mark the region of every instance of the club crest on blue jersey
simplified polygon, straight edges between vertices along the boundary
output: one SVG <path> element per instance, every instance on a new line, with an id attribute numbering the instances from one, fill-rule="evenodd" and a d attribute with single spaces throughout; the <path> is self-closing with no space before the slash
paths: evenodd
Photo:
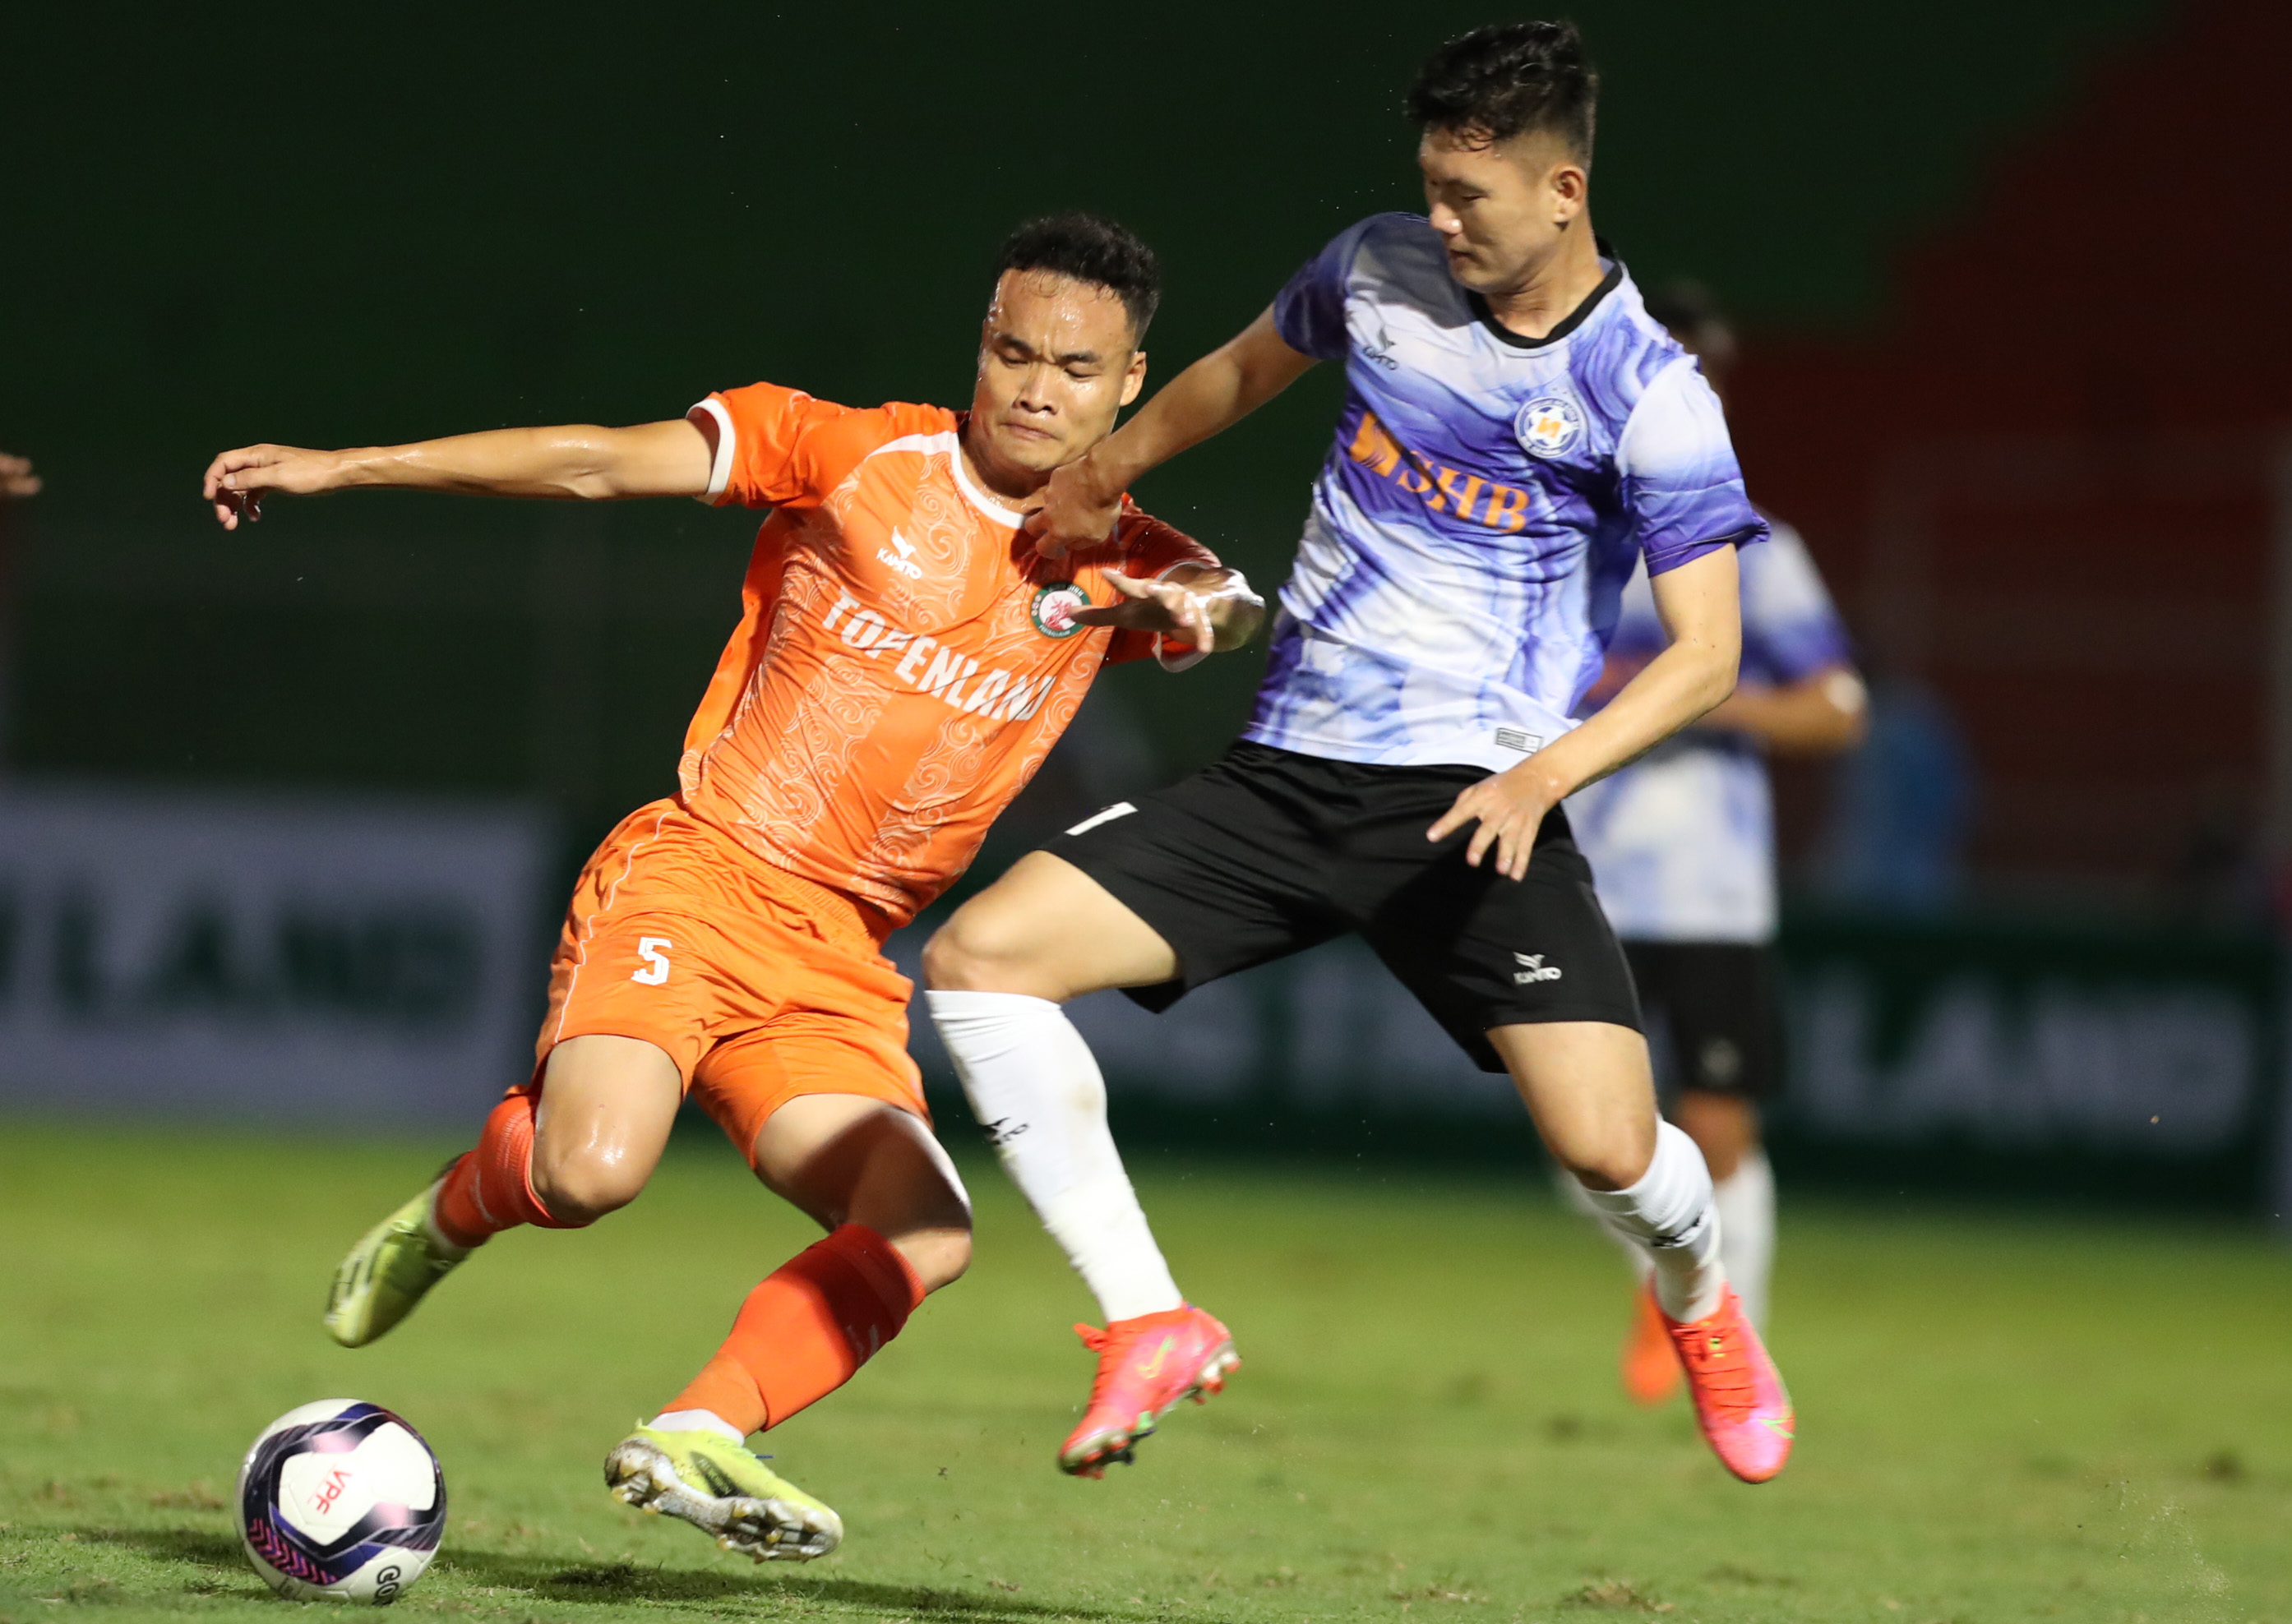
<path id="1" fill-rule="evenodd" d="M 1585 429 L 1584 415 L 1575 402 L 1562 396 L 1545 395 L 1525 403 L 1515 416 L 1514 430 L 1521 445 L 1531 455 L 1547 459 L 1565 454 L 1582 439 Z"/>
<path id="2" fill-rule="evenodd" d="M 1072 582 L 1054 582 L 1041 588 L 1032 599 L 1031 613 L 1034 626 L 1045 635 L 1058 639 L 1072 637 L 1085 629 L 1084 624 L 1072 618 L 1077 611 L 1091 607 L 1087 595 Z"/>

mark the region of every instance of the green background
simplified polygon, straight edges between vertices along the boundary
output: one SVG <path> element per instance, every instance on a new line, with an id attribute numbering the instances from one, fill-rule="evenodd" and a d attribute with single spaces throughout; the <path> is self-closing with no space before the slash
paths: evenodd
<path id="1" fill-rule="evenodd" d="M 1243 7 L 1183 4 L 1040 13 L 936 7 L 499 7 L 142 16 L 51 6 L 12 21 L 0 141 L 10 158 L 0 444 L 36 456 L 50 489 L 12 518 L 21 557 L 12 759 L 30 768 L 547 795 L 580 837 L 668 784 L 680 729 L 730 623 L 750 520 L 673 503 L 590 515 L 411 497 L 279 504 L 257 535 L 228 539 L 205 523 L 193 486 L 215 450 L 262 438 L 333 446 L 516 422 L 669 416 L 707 389 L 769 377 L 847 400 L 966 398 L 972 335 L 999 237 L 1029 213 L 1082 205 L 1125 219 L 1164 254 L 1170 291 L 1151 348 L 1162 378 L 1251 318 L 1298 261 L 1352 218 L 1416 202 L 1400 90 L 1431 44 L 1490 15 L 1483 7 Z M 1608 82 L 1597 163 L 1597 219 L 1644 281 L 1692 271 L 1767 330 L 1882 324 L 1895 246 L 1968 206 L 1989 158 L 2059 106 L 2095 59 L 2163 23 L 2155 0 L 2033 0 L 2015 6 L 1669 3 L 1576 7 Z M 1322 374 L 1250 425 L 1150 479 L 1141 495 L 1270 583 L 1282 573 L 1336 395 Z M 1114 687 L 1152 730 L 1163 773 L 1201 760 L 1239 725 L 1255 672 L 1245 658 L 1165 689 L 1126 673 Z"/>

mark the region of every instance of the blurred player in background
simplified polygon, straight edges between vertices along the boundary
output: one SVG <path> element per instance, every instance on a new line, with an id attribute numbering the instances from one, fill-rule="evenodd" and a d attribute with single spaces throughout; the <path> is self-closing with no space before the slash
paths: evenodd
<path id="1" fill-rule="evenodd" d="M 1867 728 L 1867 691 L 1851 660 L 1847 637 L 1804 544 L 1792 528 L 1771 521 L 1769 543 L 1741 552 L 1742 657 L 1737 690 L 1691 728 L 1570 798 L 1567 809 L 1606 913 L 1621 938 L 1645 1012 L 1667 1041 L 1672 1118 L 1700 1147 L 1713 1178 L 1724 1269 L 1752 1323 L 1764 1330 L 1775 1236 L 1775 1187 L 1761 1143 L 1759 1108 L 1782 1081 L 1773 814 L 1765 754 L 1827 754 L 1853 747 Z M 1721 392 L 1736 342 L 1706 293 L 1685 283 L 1648 296 L 1645 308 L 1686 348 Z M 1663 650 L 1667 639 L 1644 568 L 1629 582 L 1602 682 L 1586 701 L 1594 711 Z M 1625 1387 L 1641 1403 L 1658 1403 L 1677 1388 L 1680 1372 L 1651 1292 L 1645 1292 L 1622 1359 Z"/>
<path id="2" fill-rule="evenodd" d="M 1710 1178 L 1694 1142 L 1659 1117 L 1631 977 L 1559 803 L 1710 711 L 1733 687 L 1739 650 L 1737 551 L 1766 534 L 1747 499 L 1719 403 L 1683 348 L 1646 313 L 1620 260 L 1594 239 L 1587 205 L 1597 82 L 1572 25 L 1533 22 L 1484 28 L 1440 48 L 1408 92 L 1429 215 L 1377 214 L 1338 235 L 1243 334 L 1180 375 L 1118 433 L 1050 481 L 1039 527 L 1046 551 L 1096 542 L 1116 521 L 1121 491 L 1147 470 L 1234 423 L 1323 359 L 1344 364 L 1347 396 L 1287 585 L 1254 721 L 1225 759 L 1185 783 L 1087 817 L 965 904 L 925 949 L 932 1010 L 981 1122 L 1108 1314 L 1090 1407 L 1060 1456 L 1067 1471 L 1095 1475 L 1231 1361 L 1224 1326 L 1180 1298 L 1107 1134 L 1102 1080 L 1061 1003 L 1111 985 L 1158 1009 L 1206 982 L 1357 931 L 1484 1070 L 1510 1072 L 1546 1146 L 1614 1229 L 1649 1257 L 1669 1340 L 1687 1372 L 1703 1432 L 1730 1471 L 1762 1482 L 1783 1469 L 1795 1426 L 1788 1394 L 1720 1266 Z M 1623 584 L 1643 559 L 1667 642 L 1595 716 L 1572 720 L 1601 669 Z"/>
<path id="3" fill-rule="evenodd" d="M 607 837 L 580 877 L 555 959 L 534 1073 L 491 1113 L 477 1146 L 361 1241 L 337 1272 L 325 1324 L 347 1347 L 381 1337 L 488 1236 L 519 1225 L 577 1228 L 633 1201 L 651 1176 L 687 1093 L 722 1127 L 763 1182 L 831 1232 L 751 1292 L 721 1349 L 687 1389 L 609 1453 L 607 1482 L 626 1503 L 678 1515 L 757 1559 L 817 1557 L 842 1539 L 836 1514 L 771 1472 L 744 1442 L 833 1391 L 899 1331 L 924 1295 L 961 1275 L 971 1254 L 968 1196 L 933 1137 L 906 1038 L 910 985 L 881 953 L 882 942 L 964 871 L 992 819 L 1035 773 L 1105 663 L 1156 654 L 1174 669 L 1247 639 L 1262 612 L 1243 582 L 1194 542 L 1126 503 L 1108 543 L 1070 566 L 1042 559 L 1021 531 L 1021 503 L 1104 436 L 1141 387 L 1159 276 L 1151 252 L 1117 225 L 1070 215 L 1022 226 L 1000 255 L 969 413 L 900 403 L 859 411 L 768 383 L 710 394 L 682 419 L 624 429 L 506 430 L 360 452 L 254 446 L 216 457 L 204 487 L 227 529 L 270 494 L 375 486 L 588 501 L 665 495 L 775 510 L 759 532 L 744 591 L 745 612 L 688 732 L 677 796 L 639 809 Z"/>

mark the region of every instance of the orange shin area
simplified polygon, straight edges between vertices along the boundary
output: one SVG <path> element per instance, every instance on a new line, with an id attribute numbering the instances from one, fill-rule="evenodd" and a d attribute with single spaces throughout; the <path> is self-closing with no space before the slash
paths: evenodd
<path id="1" fill-rule="evenodd" d="M 777 1425 L 835 1389 L 898 1333 L 924 1294 L 922 1283 L 884 1237 L 861 1226 L 846 1224 L 774 1272 L 748 1294 L 721 1350 L 665 1411 L 707 1409 L 747 1434 Z"/>

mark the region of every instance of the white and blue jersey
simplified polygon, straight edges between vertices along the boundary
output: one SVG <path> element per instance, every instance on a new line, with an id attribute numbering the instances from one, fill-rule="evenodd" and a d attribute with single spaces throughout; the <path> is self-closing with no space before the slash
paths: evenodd
<path id="1" fill-rule="evenodd" d="M 1761 752 L 1746 736 L 1715 728 L 1690 730 L 1665 742 L 1635 764 L 1576 793 L 1566 804 L 1574 837 L 1592 865 L 1596 892 L 1614 929 L 1626 940 L 1763 943 L 1772 938 L 1776 912 L 1773 818 L 1769 777 Z M 1769 543 L 1741 556 L 1742 655 L 1738 682 L 1746 687 L 1784 687 L 1851 659 L 1847 636 L 1804 543 L 1788 526 L 1776 525 Z M 1634 575 L 1625 592 L 1611 652 L 1620 665 L 1635 666 L 1653 658 L 1667 642 L 1644 573 Z"/>
<path id="2" fill-rule="evenodd" d="M 1280 335 L 1302 354 L 1346 363 L 1347 397 L 1276 621 L 1267 672 L 1246 738 L 1299 753 L 1356 762 L 1508 768 L 1572 727 L 1578 701 L 1598 677 L 1625 583 L 1638 562 L 1659 575 L 1719 546 L 1762 540 L 1767 527 L 1749 505 L 1719 404 L 1691 358 L 1648 315 L 1621 262 L 1610 257 L 1602 286 L 1545 339 L 1512 334 L 1450 277 L 1441 239 L 1424 217 L 1392 213 L 1369 218 L 1338 236 L 1279 293 L 1273 311 Z"/>

